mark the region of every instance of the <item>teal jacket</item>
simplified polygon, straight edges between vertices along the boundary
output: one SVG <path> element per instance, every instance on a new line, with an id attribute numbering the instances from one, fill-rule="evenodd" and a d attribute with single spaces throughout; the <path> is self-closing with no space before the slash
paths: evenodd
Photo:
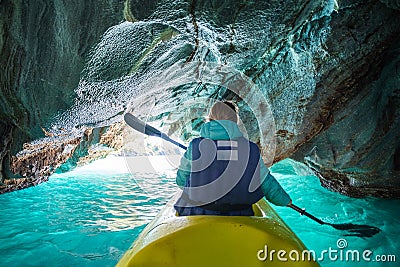
<path id="1" fill-rule="evenodd" d="M 235 122 L 228 120 L 216 120 L 205 123 L 201 126 L 200 137 L 208 138 L 214 140 L 223 140 L 234 139 L 244 136 Z M 290 197 L 271 174 L 260 157 L 260 178 L 264 179 L 261 188 L 267 200 L 276 205 L 281 206 L 286 206 L 290 201 Z M 192 143 L 190 143 L 187 150 L 181 160 L 177 175 L 176 182 L 178 186 L 184 186 L 190 175 L 192 151 Z"/>

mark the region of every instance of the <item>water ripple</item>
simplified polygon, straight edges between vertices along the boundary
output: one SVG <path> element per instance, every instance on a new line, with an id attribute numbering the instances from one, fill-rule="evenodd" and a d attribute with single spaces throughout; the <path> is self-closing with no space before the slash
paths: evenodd
<path id="1" fill-rule="evenodd" d="M 0 248 L 0 266 L 114 266 L 118 260 L 142 230 L 154 217 L 164 204 L 176 190 L 174 172 L 166 170 L 164 174 L 122 173 L 105 172 L 96 168 L 83 170 L 79 169 L 66 174 L 53 175 L 49 182 L 28 189 L 0 195 Z M 298 206 L 306 207 L 310 213 L 328 222 L 335 223 L 354 223 L 374 225 L 382 229 L 381 233 L 369 239 L 353 237 L 345 237 L 351 249 L 369 249 L 382 254 L 398 253 L 400 229 L 399 200 L 354 199 L 329 191 L 321 187 L 317 178 L 297 165 L 290 165 L 291 161 L 283 161 L 272 168 L 273 173 Z M 274 207 L 285 221 L 309 248 L 318 252 L 331 247 L 336 249 L 336 241 L 345 234 L 328 226 L 321 226 L 307 218 L 301 216 L 292 210 L 284 207 Z M 357 263 L 321 262 L 322 267 L 351 266 L 364 266 L 362 262 Z M 375 263 L 368 265 L 385 267 L 398 266 L 392 263 Z"/>
<path id="2" fill-rule="evenodd" d="M 118 260 L 130 245 L 146 224 L 152 220 L 162 206 L 176 190 L 173 177 L 162 182 L 154 175 L 147 184 L 147 191 L 157 192 L 156 196 L 149 195 L 135 180 L 143 178 L 140 173 L 134 174 L 125 173 L 104 175 L 95 171 L 82 173 L 74 171 L 69 173 L 53 175 L 49 182 L 34 187 L 0 196 L 0 205 L 2 209 L 0 217 L 0 253 L 3 257 L 0 261 L 0 266 L 26 266 L 28 261 L 30 266 L 114 266 Z"/>

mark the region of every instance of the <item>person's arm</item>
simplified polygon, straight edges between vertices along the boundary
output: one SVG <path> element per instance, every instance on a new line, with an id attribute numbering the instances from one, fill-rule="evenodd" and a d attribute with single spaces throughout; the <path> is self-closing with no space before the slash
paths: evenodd
<path id="1" fill-rule="evenodd" d="M 274 205 L 281 206 L 286 206 L 293 202 L 292 201 L 290 197 L 281 186 L 271 173 L 264 163 L 260 156 L 260 178 L 264 180 L 262 180 L 261 188 L 267 200 L 274 204 Z"/>
<path id="2" fill-rule="evenodd" d="M 189 145 L 186 151 L 181 159 L 179 168 L 178 168 L 176 180 L 177 185 L 181 187 L 185 186 L 186 182 L 190 175 L 191 166 L 192 152 L 192 143 L 189 143 Z"/>

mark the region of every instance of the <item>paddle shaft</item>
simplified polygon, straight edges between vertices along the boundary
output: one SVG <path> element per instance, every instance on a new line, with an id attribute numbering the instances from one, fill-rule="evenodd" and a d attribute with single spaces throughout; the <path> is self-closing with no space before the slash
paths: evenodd
<path id="1" fill-rule="evenodd" d="M 321 220 L 312 215 L 305 211 L 305 209 L 303 209 L 293 204 L 289 204 L 288 206 L 298 212 L 302 215 L 304 215 L 317 222 L 322 225 L 325 224 L 330 224 L 325 222 L 324 222 Z"/>
<path id="2" fill-rule="evenodd" d="M 167 135 L 163 133 L 162 132 L 160 137 L 165 140 L 180 147 L 181 148 L 186 150 L 187 148 L 187 147 L 180 143 L 172 139 Z"/>
<path id="3" fill-rule="evenodd" d="M 166 134 L 151 126 L 142 121 L 129 112 L 124 115 L 124 119 L 127 124 L 134 129 L 140 132 L 149 136 L 152 136 L 159 137 L 165 140 L 186 150 L 188 148 L 187 147 L 172 139 Z"/>

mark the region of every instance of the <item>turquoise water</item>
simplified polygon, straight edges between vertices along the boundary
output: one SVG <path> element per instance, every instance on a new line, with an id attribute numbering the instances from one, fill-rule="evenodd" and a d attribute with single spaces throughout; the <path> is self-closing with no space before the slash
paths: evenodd
<path id="1" fill-rule="evenodd" d="M 400 266 L 400 243 L 398 239 L 400 235 L 400 200 L 385 200 L 373 198 L 363 199 L 350 198 L 328 190 L 320 186 L 318 178 L 311 173 L 304 165 L 290 160 L 286 160 L 273 166 L 272 171 L 280 183 L 291 196 L 295 204 L 306 209 L 310 213 L 326 222 L 333 223 L 345 223 L 364 224 L 378 227 L 383 231 L 370 238 L 363 238 L 352 236 L 346 236 L 347 232 L 337 230 L 330 226 L 322 226 L 306 217 L 301 216 L 294 211 L 285 207 L 275 207 L 275 209 L 305 244 L 308 249 L 316 251 L 317 259 L 323 250 L 337 250 L 338 252 L 332 254 L 332 259 L 337 255 L 337 260 L 331 260 L 325 253 L 321 266 L 329 267 L 344 266 L 380 266 L 385 267 Z M 351 255 L 346 262 L 346 253 L 350 250 L 358 250 L 360 257 L 360 261 L 353 261 Z M 362 260 L 362 253 L 366 250 L 372 251 L 372 255 L 368 257 L 371 261 Z M 347 245 L 342 249 L 337 246 L 344 239 Z M 393 254 L 396 258 L 396 262 L 387 260 Z M 344 252 L 340 262 L 340 250 Z M 385 262 L 378 260 L 387 258 Z M 376 261 L 375 256 L 379 257 Z"/>
<path id="2" fill-rule="evenodd" d="M 175 170 L 159 163 L 158 173 L 144 171 L 140 158 L 134 159 L 130 164 L 136 164 L 138 172 L 129 173 L 123 157 L 111 157 L 64 174 L 54 174 L 48 182 L 34 187 L 0 196 L 0 266 L 114 266 L 148 222 L 156 215 L 159 210 L 176 190 L 174 182 Z M 319 186 L 318 179 L 301 165 L 291 161 L 285 161 L 274 166 L 271 170 L 293 199 L 295 204 L 306 208 L 309 212 L 322 219 L 334 223 L 344 223 L 348 222 L 373 225 L 381 228 L 382 232 L 371 238 L 364 238 L 343 236 L 344 232 L 339 231 L 327 226 L 321 226 L 287 208 L 275 208 L 279 214 L 303 241 L 310 250 L 315 250 L 318 255 L 323 249 L 338 249 L 337 244 L 338 239 L 345 238 L 349 249 L 364 251 L 368 249 L 373 251 L 373 255 L 396 255 L 398 262 L 400 258 L 399 248 L 400 243 L 397 239 L 400 234 L 399 224 L 400 218 L 399 200 L 353 199 L 329 191 Z M 327 256 L 320 266 L 399 266 L 392 262 L 359 262 L 331 261 Z"/>

